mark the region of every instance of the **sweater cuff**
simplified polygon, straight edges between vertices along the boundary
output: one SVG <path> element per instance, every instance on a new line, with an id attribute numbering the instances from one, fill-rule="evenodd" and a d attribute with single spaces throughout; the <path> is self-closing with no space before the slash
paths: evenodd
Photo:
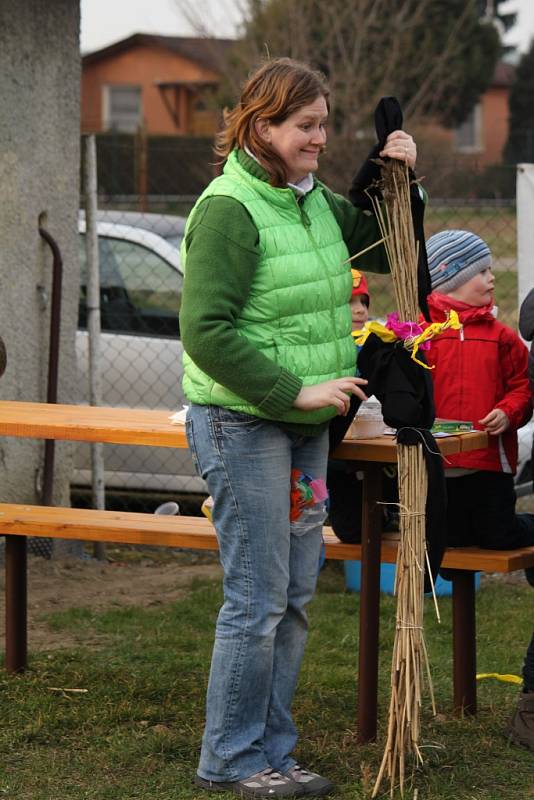
<path id="1" fill-rule="evenodd" d="M 258 408 L 274 419 L 278 418 L 292 407 L 294 401 L 302 387 L 302 380 L 289 371 L 282 369 L 280 375 L 271 390 L 263 400 L 258 404 Z"/>

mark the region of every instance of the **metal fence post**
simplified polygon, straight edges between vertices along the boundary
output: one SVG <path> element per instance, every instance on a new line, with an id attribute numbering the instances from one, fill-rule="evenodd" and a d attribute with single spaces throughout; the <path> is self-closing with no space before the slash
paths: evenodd
<path id="1" fill-rule="evenodd" d="M 102 398 L 100 363 L 100 336 L 101 332 L 99 259 L 97 225 L 97 168 L 95 135 L 89 135 L 86 139 L 85 182 L 86 225 L 87 281 L 87 323 L 89 346 L 89 393 L 91 405 L 102 405 Z M 103 444 L 96 442 L 91 444 L 93 505 L 97 509 L 105 509 L 105 494 Z M 97 541 L 94 546 L 94 556 L 99 559 L 105 559 L 105 545 Z"/>

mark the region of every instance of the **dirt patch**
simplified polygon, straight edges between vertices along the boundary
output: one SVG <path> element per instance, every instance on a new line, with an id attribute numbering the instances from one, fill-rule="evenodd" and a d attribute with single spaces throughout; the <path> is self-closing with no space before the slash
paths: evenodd
<path id="1" fill-rule="evenodd" d="M 75 559 L 48 560 L 30 556 L 28 562 L 28 618 L 29 646 L 31 650 L 67 648 L 81 643 L 85 646 L 97 646 L 105 637 L 90 637 L 85 630 L 78 634 L 52 631 L 43 617 L 52 612 L 69 608 L 89 608 L 96 610 L 107 608 L 132 606 L 145 607 L 170 603 L 184 596 L 194 578 L 218 578 L 223 574 L 218 563 L 183 564 L 172 561 L 163 563 L 146 558 L 135 562 L 117 560 L 109 562 Z M 3 647 L 5 614 L 4 577 L 2 573 L 0 580 L 0 613 L 2 621 L 1 639 Z"/>
<path id="2" fill-rule="evenodd" d="M 100 562 L 94 560 L 64 559 L 47 560 L 36 556 L 28 556 L 28 619 L 29 647 L 31 651 L 67 648 L 75 646 L 96 647 L 104 643 L 106 637 L 91 634 L 84 630 L 73 632 L 53 631 L 44 618 L 49 613 L 70 608 L 88 608 L 98 611 L 106 608 L 136 606 L 145 607 L 170 603 L 184 596 L 195 578 L 222 579 L 222 571 L 214 556 L 182 553 L 177 556 L 169 555 L 170 551 L 154 551 L 146 554 L 134 551 L 112 550 L 112 560 Z M 497 581 L 513 584 L 525 584 L 524 571 L 503 575 L 482 575 L 482 582 Z M 0 568 L 0 613 L 1 617 L 0 648 L 4 646 L 5 600 L 4 593 L 4 572 Z M 214 559 L 205 563 L 194 563 L 199 557 Z"/>

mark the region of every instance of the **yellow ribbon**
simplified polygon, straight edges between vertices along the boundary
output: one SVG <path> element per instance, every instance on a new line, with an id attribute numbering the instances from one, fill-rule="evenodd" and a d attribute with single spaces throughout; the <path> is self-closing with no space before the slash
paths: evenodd
<path id="1" fill-rule="evenodd" d="M 462 328 L 457 312 L 451 309 L 447 314 L 446 321 L 439 323 L 440 322 L 431 323 L 422 333 L 415 337 L 410 337 L 404 340 L 404 345 L 406 349 L 411 350 L 411 358 L 417 363 L 425 368 L 429 369 L 434 368 L 429 366 L 417 358 L 417 352 L 423 343 L 432 339 L 446 330 L 450 328 L 457 330 Z M 360 346 L 364 344 L 370 334 L 376 334 L 383 342 L 392 343 L 399 340 L 394 332 L 383 324 L 375 320 L 372 320 L 365 323 L 364 328 L 353 331 L 353 335 L 356 345 Z"/>
<path id="2" fill-rule="evenodd" d="M 486 673 L 480 673 L 476 675 L 476 679 L 479 680 L 489 678 L 493 678 L 497 680 L 502 682 L 515 684 L 520 685 L 524 682 L 522 680 L 519 676 L 512 674 Z"/>
<path id="3" fill-rule="evenodd" d="M 370 334 L 375 333 L 383 342 L 395 342 L 397 338 L 394 332 L 381 323 L 375 320 L 367 321 L 363 328 L 353 331 L 352 334 L 357 345 L 363 345 Z"/>

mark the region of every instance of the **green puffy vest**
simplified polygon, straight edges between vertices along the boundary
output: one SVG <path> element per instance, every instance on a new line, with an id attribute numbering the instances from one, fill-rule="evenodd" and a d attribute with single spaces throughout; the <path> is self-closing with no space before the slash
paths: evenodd
<path id="1" fill-rule="evenodd" d="M 259 232 L 260 258 L 248 298 L 236 323 L 237 330 L 268 357 L 300 378 L 306 386 L 355 373 L 356 350 L 351 335 L 351 315 L 349 303 L 352 284 L 350 267 L 345 263 L 349 252 L 319 183 L 299 204 L 292 188 L 279 189 L 251 175 L 239 163 L 234 151 L 228 158 L 222 175 L 212 181 L 197 201 L 189 217 L 190 222 L 198 205 L 208 197 L 215 195 L 231 196 L 245 206 Z M 216 405 L 270 419 L 267 414 L 216 382 L 198 368 L 188 355 L 184 353 L 184 393 L 192 403 Z M 278 421 L 293 423 L 321 423 L 337 415 L 333 406 L 310 412 L 291 408 Z M 184 237 L 182 248 L 182 262 L 187 270 L 187 256 Z M 202 235 L 200 228 L 195 235 Z"/>

